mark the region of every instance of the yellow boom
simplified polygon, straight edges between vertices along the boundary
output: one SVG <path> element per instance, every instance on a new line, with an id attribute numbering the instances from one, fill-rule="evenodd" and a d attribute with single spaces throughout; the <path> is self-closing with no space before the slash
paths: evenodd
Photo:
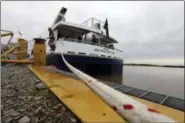
<path id="1" fill-rule="evenodd" d="M 10 43 L 12 38 L 13 38 L 14 33 L 12 31 L 0 30 L 7 33 L 1 34 L 1 37 L 10 36 L 11 36 L 7 44 L 9 44 Z"/>

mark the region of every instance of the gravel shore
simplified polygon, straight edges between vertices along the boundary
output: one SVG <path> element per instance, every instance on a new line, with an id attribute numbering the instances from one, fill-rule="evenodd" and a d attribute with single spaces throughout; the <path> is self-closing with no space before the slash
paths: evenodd
<path id="1" fill-rule="evenodd" d="M 6 64 L 8 65 L 5 65 L 1 66 L 1 119 L 2 123 L 16 122 L 17 123 L 75 123 L 80 122 L 73 114 L 69 109 L 64 106 L 61 102 L 36 76 L 28 69 L 26 65 L 25 65 Z"/>

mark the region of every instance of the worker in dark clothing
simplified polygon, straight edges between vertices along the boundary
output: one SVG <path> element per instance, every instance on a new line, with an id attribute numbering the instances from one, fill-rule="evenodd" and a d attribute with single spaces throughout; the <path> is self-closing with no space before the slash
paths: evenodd
<path id="1" fill-rule="evenodd" d="M 54 42 L 54 34 L 51 28 L 48 28 L 49 34 L 49 40 L 48 44 L 50 44 Z"/>
<path id="2" fill-rule="evenodd" d="M 55 48 L 54 39 L 54 34 L 51 28 L 48 28 L 49 34 L 49 40 L 48 44 L 50 47 L 52 51 L 54 51 L 56 47 Z"/>

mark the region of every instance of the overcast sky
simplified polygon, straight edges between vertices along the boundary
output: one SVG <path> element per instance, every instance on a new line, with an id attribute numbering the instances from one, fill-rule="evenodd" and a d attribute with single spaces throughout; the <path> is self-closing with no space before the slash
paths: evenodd
<path id="1" fill-rule="evenodd" d="M 116 39 L 119 43 L 118 47 L 124 51 L 123 56 L 126 58 L 134 59 L 139 58 L 169 58 L 184 57 L 184 2 L 182 1 L 140 1 L 114 1 L 116 2 L 108 1 L 91 1 L 93 2 L 83 1 L 79 2 L 75 1 L 56 2 L 46 1 L 41 2 L 31 1 L 23 1 L 19 2 L 3 1 L 1 4 L 1 28 L 14 31 L 16 34 L 19 29 L 23 33 L 24 37 L 29 40 L 36 36 L 40 36 L 41 34 L 45 34 L 46 30 L 53 22 L 57 14 L 61 7 L 66 7 L 68 10 L 66 14 L 66 20 L 72 22 L 77 23 L 81 23 L 89 18 L 94 17 L 104 21 L 107 17 L 109 24 L 110 36 Z M 17 34 L 14 39 L 15 40 Z"/>

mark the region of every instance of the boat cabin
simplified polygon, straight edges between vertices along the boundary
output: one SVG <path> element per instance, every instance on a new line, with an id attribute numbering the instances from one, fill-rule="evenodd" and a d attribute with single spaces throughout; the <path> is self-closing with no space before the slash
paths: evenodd
<path id="1" fill-rule="evenodd" d="M 114 49 L 114 43 L 118 43 L 116 40 L 106 35 L 106 30 L 102 27 L 106 24 L 105 23 L 95 18 L 91 18 L 80 24 L 78 24 L 67 22 L 66 21 L 64 16 L 67 10 L 66 8 L 62 8 L 59 12 L 53 24 L 52 29 L 54 33 L 55 40 L 58 41 L 62 40 L 67 41 L 82 43 L 83 43 L 100 46 L 105 47 L 112 49 Z"/>

